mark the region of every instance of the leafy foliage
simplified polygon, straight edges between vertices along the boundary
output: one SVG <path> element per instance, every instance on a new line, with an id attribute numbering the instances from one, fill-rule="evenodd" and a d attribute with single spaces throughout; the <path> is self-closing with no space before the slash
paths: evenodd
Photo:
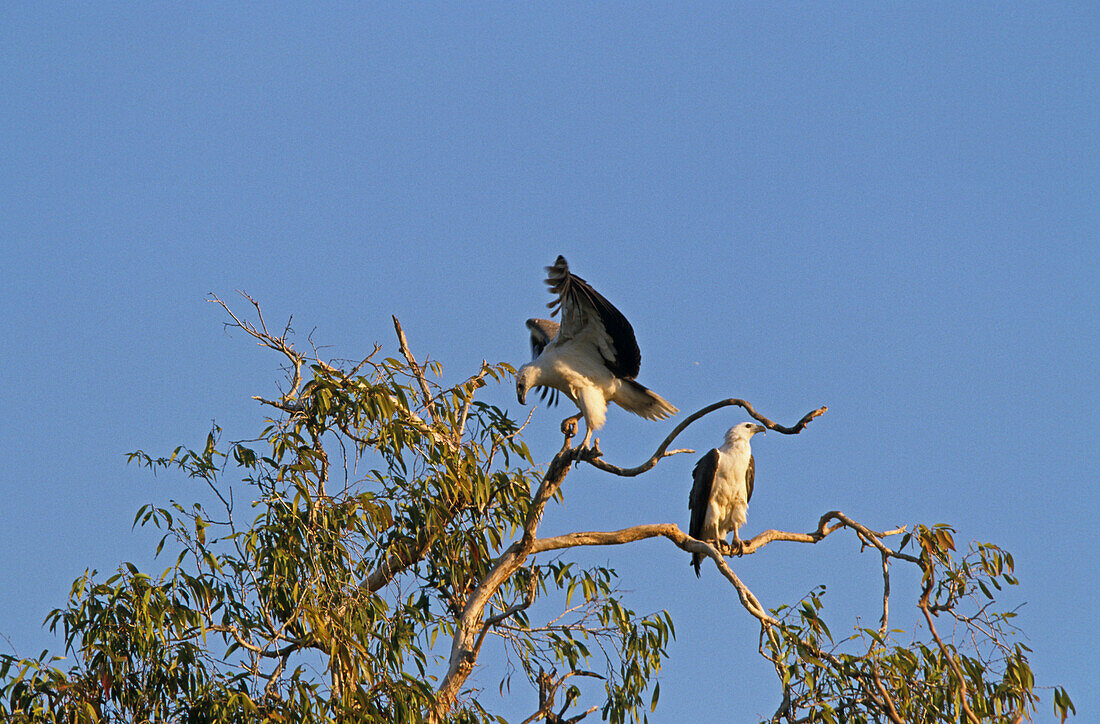
<path id="1" fill-rule="evenodd" d="M 918 524 L 913 535 L 905 535 L 899 550 L 886 555 L 915 563 L 923 570 L 923 586 L 917 606 L 926 613 L 925 641 L 915 634 L 903 642 L 904 630 L 888 628 L 886 607 L 879 629 L 857 627 L 851 635 L 836 641 L 823 617 L 825 587 L 816 588 L 797 607 L 781 607 L 772 612 L 781 620 L 766 636 L 767 657 L 774 662 L 785 690 L 781 718 L 823 722 L 896 720 L 908 722 L 967 721 L 966 706 L 977 720 L 985 722 L 1017 722 L 1034 712 L 1038 698 L 1024 643 L 1012 643 L 1014 611 L 997 611 L 993 591 L 1015 584 L 1012 555 L 991 544 L 974 543 L 967 555 L 956 561 L 952 528 L 942 525 L 929 528 Z M 943 641 L 934 622 L 940 616 L 958 624 L 959 642 Z M 1074 707 L 1063 689 L 1055 689 L 1054 710 L 1063 720 Z M 920 555 L 910 559 L 903 553 L 915 543 Z"/>
<path id="2" fill-rule="evenodd" d="M 304 361 L 285 339 L 242 323 L 290 360 L 294 389 L 273 404 L 282 414 L 269 421 L 254 441 L 225 441 L 216 426 L 200 449 L 181 447 L 161 458 L 137 450 L 129 459 L 150 469 L 179 471 L 207 485 L 214 503 L 147 505 L 138 511 L 134 524 L 164 530 L 156 553 L 173 561 L 158 577 L 126 564 L 104 581 L 93 570 L 74 583 L 68 605 L 48 616 L 49 630 L 62 632 L 72 664 L 62 670 L 61 659 L 2 659 L 3 715 L 31 721 L 380 721 L 419 721 L 438 711 L 435 681 L 469 595 L 523 526 L 540 478 L 516 424 L 501 410 L 473 398 L 478 387 L 514 374 L 509 365 L 484 365 L 479 374 L 447 389 L 432 385 L 414 359 L 375 359 L 379 350 L 347 372 L 317 359 L 307 369 L 313 376 L 301 384 Z M 524 672 L 535 678 L 540 667 L 576 667 L 593 658 L 584 638 L 613 641 L 607 669 L 608 715 L 617 722 L 636 711 L 668 641 L 663 615 L 639 618 L 613 598 L 614 572 L 606 569 L 579 571 L 567 563 L 522 568 L 493 594 L 491 608 L 500 613 L 531 588 L 537 597 L 579 588 L 598 615 L 555 628 L 533 624 L 520 611 L 497 622 Z M 496 721 L 468 691 L 445 712 L 452 721 Z M 227 484 L 232 471 L 244 479 Z"/>

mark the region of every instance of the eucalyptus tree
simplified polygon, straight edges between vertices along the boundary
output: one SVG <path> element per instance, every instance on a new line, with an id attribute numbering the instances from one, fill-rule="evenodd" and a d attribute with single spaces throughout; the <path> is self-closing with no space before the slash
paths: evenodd
<path id="1" fill-rule="evenodd" d="M 580 463 L 617 476 L 641 476 L 678 451 L 669 447 L 694 420 L 726 406 L 738 406 L 771 431 L 796 435 L 827 408 L 813 410 L 789 428 L 767 418 L 742 399 L 724 399 L 687 416 L 641 465 L 624 469 L 606 462 L 598 448 L 573 447 L 574 427 L 563 427 L 563 446 L 545 466 L 538 465 L 522 439 L 524 425 L 476 397 L 484 385 L 512 382 L 510 365 L 484 363 L 474 375 L 446 386 L 438 362 L 418 362 L 394 318 L 399 356 L 386 357 L 381 346 L 355 363 L 325 360 L 295 349 L 290 328 L 270 332 L 257 303 L 241 317 L 216 298 L 234 326 L 283 358 L 286 374 L 284 392 L 255 399 L 271 413 L 253 437 L 229 442 L 216 426 L 200 447 L 181 446 L 165 456 L 131 452 L 133 463 L 192 477 L 208 490 L 201 500 L 144 506 L 134 523 L 163 531 L 155 553 L 169 565 L 161 572 L 146 572 L 127 562 L 106 579 L 92 570 L 74 582 L 69 601 L 46 620 L 64 639 L 66 658 L 0 656 L 0 715 L 15 722 L 503 722 L 469 680 L 473 671 L 495 665 L 501 693 L 518 677 L 538 692 L 538 705 L 524 721 L 575 722 L 597 713 L 611 722 L 644 721 L 659 702 L 658 674 L 676 633 L 668 612 L 636 613 L 612 568 L 580 565 L 569 553 L 588 546 L 624 546 L 652 537 L 709 559 L 731 587 L 730 605 L 759 622 L 758 652 L 776 672 L 776 722 L 865 722 L 1018 721 L 1035 711 L 1038 699 L 1025 645 L 1015 640 L 1010 611 L 999 611 L 996 592 L 1015 583 L 1011 554 L 979 542 L 957 553 L 952 528 L 943 525 L 876 531 L 837 511 L 825 512 L 808 533 L 768 530 L 743 543 L 741 555 L 753 555 L 776 543 L 813 544 L 835 533 L 855 536 L 882 565 L 880 625 L 837 638 L 823 616 L 820 588 L 795 604 L 765 608 L 712 542 L 694 540 L 670 522 L 541 537 L 538 527 L 547 506 L 564 499 L 567 474 Z M 921 573 L 921 588 L 909 594 L 925 624 L 909 634 L 889 627 L 892 566 L 912 566 Z M 1062 719 L 1074 708 L 1064 689 L 1054 688 L 1053 707 Z M 487 640 L 501 655 L 482 655 Z"/>

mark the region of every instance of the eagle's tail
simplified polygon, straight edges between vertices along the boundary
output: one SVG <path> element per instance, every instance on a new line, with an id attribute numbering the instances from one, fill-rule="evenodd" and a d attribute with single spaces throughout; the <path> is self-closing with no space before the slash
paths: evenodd
<path id="1" fill-rule="evenodd" d="M 646 419 L 657 420 L 664 419 L 678 412 L 677 408 L 651 390 L 633 380 L 621 378 L 619 387 L 612 398 L 614 402 L 625 409 Z"/>
<path id="2" fill-rule="evenodd" d="M 698 553 L 693 553 L 692 556 L 691 564 L 694 568 L 697 578 L 701 576 L 701 571 L 700 567 L 701 565 L 702 555 Z"/>

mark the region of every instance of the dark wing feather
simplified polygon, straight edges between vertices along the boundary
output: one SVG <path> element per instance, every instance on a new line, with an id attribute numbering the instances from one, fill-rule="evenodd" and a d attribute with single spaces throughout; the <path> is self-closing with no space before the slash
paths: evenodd
<path id="1" fill-rule="evenodd" d="M 557 335 L 560 327 L 559 323 L 552 320 L 534 318 L 526 320 L 526 325 L 530 332 L 530 342 L 532 353 L 532 360 L 537 359 L 545 348 Z M 558 401 L 558 390 L 540 385 L 541 393 L 539 398 L 547 402 L 548 406 L 555 406 Z"/>
<path id="2" fill-rule="evenodd" d="M 755 469 L 754 457 L 750 455 L 750 458 L 746 473 L 746 479 L 747 497 L 746 502 L 751 501 L 751 499 L 753 492 Z"/>
<path id="3" fill-rule="evenodd" d="M 526 320 L 526 325 L 530 332 L 530 342 L 532 353 L 532 359 L 537 359 L 545 348 L 557 335 L 560 327 L 559 323 L 552 320 L 534 318 Z"/>
<path id="4" fill-rule="evenodd" d="M 632 379 L 638 375 L 641 357 L 632 326 L 619 310 L 591 287 L 585 280 L 570 273 L 565 258 L 559 255 L 554 265 L 547 268 L 549 275 L 546 281 L 553 293 L 558 295 L 558 299 L 547 304 L 555 314 L 562 311 L 563 337 L 568 338 L 576 334 L 585 323 L 600 323 L 612 341 L 615 359 L 604 359 L 614 376 Z"/>
<path id="5" fill-rule="evenodd" d="M 719 454 L 717 449 L 712 449 L 698 461 L 693 471 L 693 486 L 689 495 L 689 508 L 691 512 L 689 528 L 689 535 L 694 538 L 700 539 L 718 465 Z M 698 577 L 700 574 L 701 554 L 692 553 L 692 563 Z"/>

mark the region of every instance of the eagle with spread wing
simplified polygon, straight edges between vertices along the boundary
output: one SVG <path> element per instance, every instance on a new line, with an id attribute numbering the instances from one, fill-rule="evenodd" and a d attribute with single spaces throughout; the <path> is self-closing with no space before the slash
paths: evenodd
<path id="1" fill-rule="evenodd" d="M 587 430 L 580 447 L 588 447 L 594 432 L 603 427 L 609 402 L 614 402 L 625 409 L 646 419 L 663 420 L 679 411 L 667 401 L 635 380 L 640 368 L 641 357 L 632 326 L 618 310 L 583 279 L 572 274 L 564 258 L 559 255 L 554 265 L 548 267 L 547 283 L 557 298 L 548 305 L 556 316 L 560 312 L 561 323 L 544 319 L 528 319 L 526 324 L 531 333 L 533 360 L 519 369 L 516 376 L 517 399 L 524 405 L 528 390 L 541 386 L 544 399 L 549 391 L 551 405 L 559 391 L 576 404 L 585 420 Z"/>

